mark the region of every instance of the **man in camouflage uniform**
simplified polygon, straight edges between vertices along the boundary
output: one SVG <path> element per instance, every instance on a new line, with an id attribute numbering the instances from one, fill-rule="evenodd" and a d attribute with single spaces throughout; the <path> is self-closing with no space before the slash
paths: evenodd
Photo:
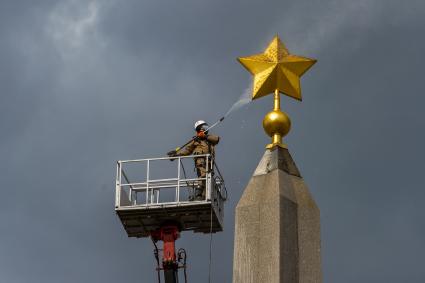
<path id="1" fill-rule="evenodd" d="M 196 132 L 196 137 L 183 148 L 179 150 L 173 150 L 167 154 L 171 157 L 179 156 L 196 155 L 211 154 L 211 157 L 209 158 L 210 164 L 207 165 L 206 157 L 194 157 L 195 166 L 198 178 L 205 178 L 208 172 L 208 170 L 212 170 L 213 163 L 215 152 L 214 148 L 218 143 L 221 137 L 214 135 L 207 134 L 208 125 L 205 121 L 201 120 L 196 122 L 194 127 Z M 205 200 L 205 196 L 206 190 L 205 185 L 205 181 L 203 181 L 197 185 L 195 189 L 195 200 Z M 192 197 L 190 200 L 194 199 Z"/>

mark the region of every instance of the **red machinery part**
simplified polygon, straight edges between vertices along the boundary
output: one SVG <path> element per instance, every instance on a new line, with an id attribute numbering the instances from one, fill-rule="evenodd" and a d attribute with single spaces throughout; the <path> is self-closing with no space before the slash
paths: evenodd
<path id="1" fill-rule="evenodd" d="M 177 269 L 177 262 L 175 250 L 175 242 L 180 236 L 179 230 L 177 225 L 166 225 L 151 233 L 151 236 L 154 241 L 159 241 L 159 240 L 163 241 L 163 258 L 162 260 L 164 269 Z"/>

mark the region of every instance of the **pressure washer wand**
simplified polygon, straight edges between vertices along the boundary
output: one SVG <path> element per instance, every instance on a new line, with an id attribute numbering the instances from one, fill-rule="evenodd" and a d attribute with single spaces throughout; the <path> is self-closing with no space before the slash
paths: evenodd
<path id="1" fill-rule="evenodd" d="M 176 148 L 175 151 L 176 152 L 180 151 L 182 149 L 186 146 L 196 138 L 196 136 L 193 137 L 187 142 L 183 145 L 179 147 Z M 222 122 L 225 118 L 225 116 L 223 116 L 223 117 L 219 119 L 219 120 L 209 127 L 208 127 L 206 131 L 208 131 L 216 126 Z"/>
<path id="2" fill-rule="evenodd" d="M 219 119 L 219 120 L 209 127 L 208 127 L 206 131 L 208 131 L 216 126 L 222 122 L 225 118 L 225 116 L 224 116 Z"/>
<path id="3" fill-rule="evenodd" d="M 190 143 L 197 137 L 195 136 L 193 137 L 187 142 L 183 145 L 179 147 L 176 148 L 175 151 L 176 152 L 180 151 L 182 149 Z M 169 152 L 170 153 L 173 151 Z"/>

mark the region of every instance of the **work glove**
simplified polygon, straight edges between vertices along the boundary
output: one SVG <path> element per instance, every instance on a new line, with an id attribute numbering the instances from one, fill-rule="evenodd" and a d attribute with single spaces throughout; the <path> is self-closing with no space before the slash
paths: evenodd
<path id="1" fill-rule="evenodd" d="M 205 132 L 204 131 L 200 131 L 198 132 L 197 133 L 197 138 L 198 138 L 202 140 L 206 139 L 207 136 Z"/>
<path id="2" fill-rule="evenodd" d="M 177 156 L 177 151 L 175 150 L 173 150 L 169 152 L 166 154 L 170 157 L 174 157 Z M 176 159 L 174 158 L 172 159 L 170 159 L 170 161 L 174 161 Z"/>
<path id="3" fill-rule="evenodd" d="M 173 151 L 170 151 L 166 154 L 170 157 L 175 157 L 177 155 L 177 151 L 175 150 L 171 150 Z"/>

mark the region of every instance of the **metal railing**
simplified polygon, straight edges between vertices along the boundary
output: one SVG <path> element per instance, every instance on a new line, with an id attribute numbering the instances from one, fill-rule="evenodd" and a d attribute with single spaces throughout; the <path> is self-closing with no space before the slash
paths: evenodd
<path id="1" fill-rule="evenodd" d="M 208 202 L 213 200 L 221 202 L 227 198 L 227 194 L 223 179 L 214 161 L 213 157 L 209 154 L 199 155 L 168 157 L 117 161 L 116 182 L 116 199 L 115 208 L 132 207 L 148 207 L 170 205 L 178 205 L 183 203 Z M 206 173 L 205 177 L 191 176 L 187 176 L 183 161 L 187 159 L 197 159 L 202 157 L 206 162 Z M 152 164 L 165 161 L 169 163 L 163 167 L 175 166 L 174 178 L 154 178 Z M 145 172 L 136 171 L 137 177 L 140 178 L 144 177 L 142 181 L 132 182 L 126 172 L 127 167 L 136 165 L 143 165 Z M 205 191 L 203 200 L 194 200 L 194 191 L 200 188 Z M 174 160 L 175 164 L 169 162 Z"/>

